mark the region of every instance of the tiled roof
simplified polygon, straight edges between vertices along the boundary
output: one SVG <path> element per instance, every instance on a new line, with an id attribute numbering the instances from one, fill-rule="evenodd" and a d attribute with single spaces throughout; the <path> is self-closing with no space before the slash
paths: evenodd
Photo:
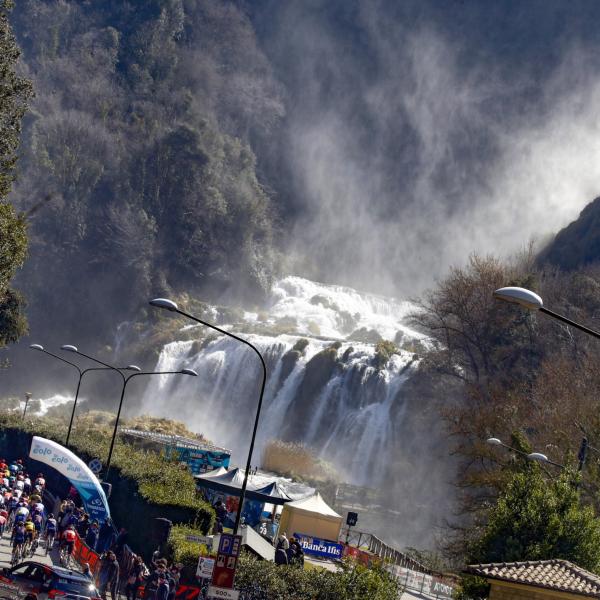
<path id="1" fill-rule="evenodd" d="M 600 598 L 600 577 L 577 566 L 569 561 L 558 559 L 553 560 L 481 564 L 468 566 L 466 572 L 486 578 L 540 587 L 553 590 L 573 593 L 596 598 Z"/>

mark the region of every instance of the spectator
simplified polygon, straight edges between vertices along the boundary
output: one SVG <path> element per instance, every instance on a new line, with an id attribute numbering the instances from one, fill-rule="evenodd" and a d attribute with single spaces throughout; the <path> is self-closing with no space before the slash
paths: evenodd
<path id="1" fill-rule="evenodd" d="M 99 531 L 98 521 L 93 521 L 88 529 L 87 534 L 85 538 L 85 543 L 90 549 L 95 550 L 98 539 Z"/>
<path id="2" fill-rule="evenodd" d="M 89 514 L 85 513 L 79 520 L 76 526 L 76 529 L 79 535 L 82 539 L 86 538 L 89 526 L 90 525 L 89 520 Z"/>
<path id="3" fill-rule="evenodd" d="M 107 589 L 110 589 L 112 600 L 118 600 L 117 592 L 119 580 L 119 565 L 113 552 L 109 551 L 104 556 L 102 560 L 99 576 L 99 588 L 100 594 L 103 600 L 107 600 L 106 595 Z"/>
<path id="4" fill-rule="evenodd" d="M 145 569 L 141 556 L 136 555 L 128 574 L 127 583 L 125 589 L 125 593 L 127 600 L 136 600 L 137 592 L 139 587 L 143 581 L 143 576 Z"/>
<path id="5" fill-rule="evenodd" d="M 167 563 L 166 559 L 156 557 L 155 559 L 153 554 L 153 565 L 155 568 L 152 574 L 148 577 L 144 592 L 144 600 L 155 600 L 157 590 L 159 584 L 159 580 L 161 577 L 166 578 Z"/>
<path id="6" fill-rule="evenodd" d="M 281 547 L 282 548 L 283 548 L 286 552 L 289 547 L 289 543 L 286 532 L 284 532 L 279 536 L 277 544 L 277 548 Z"/>
<path id="7" fill-rule="evenodd" d="M 167 600 L 170 590 L 168 582 L 164 573 L 158 577 L 158 585 L 155 594 L 155 600 Z"/>
<path id="8" fill-rule="evenodd" d="M 288 561 L 286 552 L 283 548 L 278 545 L 278 546 L 275 553 L 274 561 L 276 565 L 287 565 Z"/>

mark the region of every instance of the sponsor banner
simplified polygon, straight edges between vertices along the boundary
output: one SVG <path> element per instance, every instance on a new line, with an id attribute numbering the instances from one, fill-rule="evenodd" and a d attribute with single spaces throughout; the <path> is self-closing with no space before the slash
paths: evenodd
<path id="1" fill-rule="evenodd" d="M 298 533 L 294 533 L 294 537 L 298 540 L 305 554 L 331 559 L 341 559 L 343 555 L 344 545 L 330 540 L 324 540 Z"/>
<path id="2" fill-rule="evenodd" d="M 97 520 L 102 523 L 111 516 L 105 493 L 95 475 L 83 461 L 68 449 L 53 441 L 37 436 L 33 436 L 29 457 L 53 468 L 68 479 L 80 496 L 86 511 L 90 516 L 90 521 Z"/>
<path id="3" fill-rule="evenodd" d="M 167 448 L 166 454 L 168 458 L 173 458 L 179 461 L 187 464 L 194 475 L 198 475 L 222 467 L 229 468 L 230 456 L 229 452 L 205 449 L 197 449 L 180 446 L 172 447 Z"/>

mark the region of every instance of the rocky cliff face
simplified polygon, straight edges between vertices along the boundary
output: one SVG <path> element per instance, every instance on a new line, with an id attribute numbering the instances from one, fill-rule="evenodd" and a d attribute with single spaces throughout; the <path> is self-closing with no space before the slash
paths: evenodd
<path id="1" fill-rule="evenodd" d="M 553 265 L 565 270 L 572 270 L 600 261 L 600 196 L 585 207 L 577 219 L 559 232 L 551 243 L 540 253 L 539 262 Z"/>

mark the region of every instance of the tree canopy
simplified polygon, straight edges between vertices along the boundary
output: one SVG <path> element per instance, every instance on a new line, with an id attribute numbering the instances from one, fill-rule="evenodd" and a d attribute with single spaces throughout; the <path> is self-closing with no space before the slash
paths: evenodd
<path id="1" fill-rule="evenodd" d="M 0 0 L 0 348 L 15 341 L 26 331 L 27 325 L 23 312 L 23 296 L 9 286 L 17 270 L 23 265 L 27 252 L 27 235 L 25 218 L 17 213 L 6 200 L 14 182 L 18 147 L 20 142 L 21 122 L 27 108 L 27 104 L 32 95 L 31 82 L 17 74 L 16 68 L 20 53 L 8 20 L 8 13 L 12 6 L 10 0 Z"/>

